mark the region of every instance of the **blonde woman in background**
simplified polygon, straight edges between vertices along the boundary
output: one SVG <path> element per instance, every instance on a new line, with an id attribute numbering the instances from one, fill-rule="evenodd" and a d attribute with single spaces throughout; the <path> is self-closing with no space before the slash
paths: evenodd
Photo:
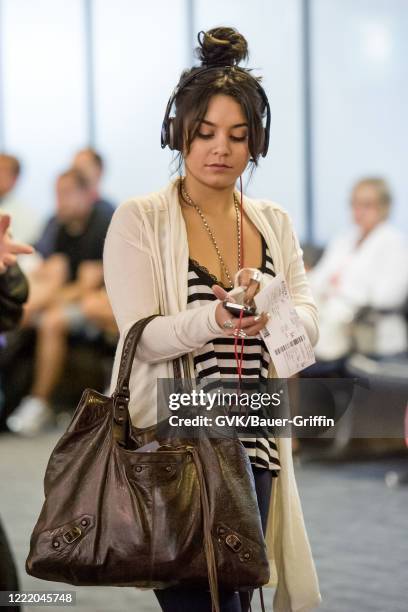
<path id="1" fill-rule="evenodd" d="M 366 338 L 366 353 L 377 357 L 404 354 L 407 349 L 407 325 L 403 310 L 408 296 L 408 253 L 406 240 L 402 233 L 392 225 L 389 219 L 392 199 L 389 187 L 383 178 L 370 177 L 359 180 L 354 186 L 351 195 L 351 209 L 354 227 L 330 242 L 319 262 L 309 274 L 310 283 L 319 309 L 320 339 L 315 349 L 317 358 L 321 361 L 343 360 L 355 346 L 357 328 L 354 321 L 364 312 L 368 313 L 370 318 L 370 341 Z"/>

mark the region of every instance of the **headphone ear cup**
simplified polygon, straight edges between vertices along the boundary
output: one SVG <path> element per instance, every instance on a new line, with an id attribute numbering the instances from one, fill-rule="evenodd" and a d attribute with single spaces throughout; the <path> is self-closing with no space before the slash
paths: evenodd
<path id="1" fill-rule="evenodd" d="M 264 156 L 265 142 L 265 130 L 263 127 L 262 131 L 259 146 L 258 155 L 263 156 Z"/>
<path id="2" fill-rule="evenodd" d="M 262 131 L 257 155 L 264 157 L 266 156 L 268 149 L 268 137 L 267 130 L 263 127 Z"/>
<path id="3" fill-rule="evenodd" d="M 175 138 L 174 123 L 174 118 L 170 117 L 168 121 L 168 145 L 171 150 L 175 150 L 176 148 Z"/>
<path id="4" fill-rule="evenodd" d="M 265 128 L 264 127 L 263 134 L 262 142 L 261 153 L 262 157 L 265 157 L 267 154 L 269 146 L 269 134 L 267 129 Z"/>

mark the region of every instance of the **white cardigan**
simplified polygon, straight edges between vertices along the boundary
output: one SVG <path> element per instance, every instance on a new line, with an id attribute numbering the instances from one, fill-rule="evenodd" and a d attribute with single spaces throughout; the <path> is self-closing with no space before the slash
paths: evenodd
<path id="1" fill-rule="evenodd" d="M 176 180 L 160 191 L 124 202 L 115 212 L 106 239 L 104 255 L 104 270 L 106 287 L 120 333 L 112 374 L 111 393 L 115 387 L 124 337 L 135 321 L 152 314 L 161 313 L 145 329 L 136 354 L 130 380 L 130 412 L 133 423 L 140 428 L 156 423 L 156 378 L 173 378 L 172 359 L 188 353 L 191 371 L 194 371 L 192 351 L 224 333 L 215 321 L 215 309 L 220 300 L 187 311 L 188 244 L 186 229 L 179 203 Z M 321 601 L 316 573 L 306 532 L 294 474 L 290 438 L 277 438 L 281 470 L 273 486 L 267 525 L 266 540 L 272 578 L 267 586 L 277 586 L 274 598 L 274 612 L 306 612 L 315 608 Z M 297 310 L 313 345 L 318 339 L 317 314 L 303 266 L 302 254 L 288 215 L 280 206 L 268 201 L 254 200 L 244 197 L 244 210 L 263 236 L 270 250 L 276 272 L 284 272 Z M 269 375 L 276 378 L 276 373 L 271 365 Z"/>
<path id="2" fill-rule="evenodd" d="M 320 340 L 315 352 L 319 358 L 327 360 L 342 357 L 350 351 L 352 346 L 349 325 L 360 308 L 367 306 L 379 311 L 388 310 L 392 312 L 378 313 L 375 324 L 375 352 L 380 355 L 395 354 L 407 350 L 407 327 L 404 315 L 398 312 L 408 298 L 408 250 L 406 238 L 388 221 L 383 221 L 373 229 L 357 248 L 356 246 L 361 236 L 358 226 L 337 237 L 330 243 L 316 266 L 310 271 L 308 276 L 315 298 L 318 302 L 320 315 Z M 329 282 L 334 275 L 339 275 L 338 283 L 334 286 Z"/>

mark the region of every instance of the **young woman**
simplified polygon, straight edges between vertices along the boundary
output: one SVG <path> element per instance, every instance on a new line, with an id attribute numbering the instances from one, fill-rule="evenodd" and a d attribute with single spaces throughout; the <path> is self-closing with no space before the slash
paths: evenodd
<path id="1" fill-rule="evenodd" d="M 242 35 L 230 28 L 217 28 L 199 35 L 201 65 L 183 73 L 175 93 L 169 102 L 162 131 L 162 143 L 180 152 L 180 162 L 186 172 L 159 192 L 124 202 L 114 214 L 105 245 L 104 264 L 106 286 L 120 332 L 120 337 L 112 377 L 112 388 L 116 381 L 123 339 L 134 322 L 151 314 L 160 313 L 145 329 L 138 347 L 131 377 L 130 413 L 134 424 L 141 428 L 156 423 L 156 378 L 174 378 L 176 368 L 181 375 L 202 378 L 230 379 L 238 376 L 234 348 L 235 336 L 244 341 L 240 376 L 261 381 L 276 376 L 269 354 L 259 334 L 269 318 L 266 312 L 240 319 L 224 308 L 222 301 L 234 286 L 234 276 L 242 269 L 240 281 L 246 288 L 246 301 L 251 302 L 259 280 L 263 287 L 280 271 L 286 276 L 297 311 L 313 344 L 317 341 L 316 309 L 306 280 L 301 252 L 286 212 L 273 202 L 243 198 L 242 225 L 240 215 L 241 196 L 234 186 L 250 162 L 255 166 L 261 154 L 267 154 L 269 115 L 264 128 L 263 117 L 269 110 L 266 96 L 258 80 L 237 64 L 247 56 L 247 44 Z M 253 467 L 259 507 L 271 565 L 271 586 L 277 585 L 274 603 L 274 611 L 310 610 L 320 602 L 317 579 L 303 520 L 294 475 L 289 439 L 258 438 L 244 441 Z M 198 589 L 168 588 L 155 593 L 164 612 L 191 611 L 202 612 L 211 610 L 209 593 Z M 248 595 L 235 592 L 221 592 L 220 602 L 223 612 L 240 612 L 248 609 Z M 169 116 L 174 101 L 176 108 L 175 118 Z"/>

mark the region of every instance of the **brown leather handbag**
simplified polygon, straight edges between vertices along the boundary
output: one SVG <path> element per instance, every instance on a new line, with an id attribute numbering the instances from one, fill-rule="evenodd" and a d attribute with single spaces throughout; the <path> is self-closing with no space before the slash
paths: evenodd
<path id="1" fill-rule="evenodd" d="M 78 585 L 136 586 L 159 589 L 175 585 L 210 588 L 214 611 L 219 612 L 218 587 L 244 590 L 262 586 L 269 581 L 269 569 L 251 466 L 245 449 L 237 438 L 202 438 L 162 444 L 154 442 L 156 427 L 137 429 L 132 425 L 128 410 L 130 373 L 138 341 L 145 326 L 153 317 L 137 321 L 125 338 L 117 386 L 111 398 L 92 390 L 85 390 L 69 426 L 51 453 L 44 480 L 45 501 L 30 540 L 30 550 L 26 563 L 27 573 L 38 578 Z"/>

